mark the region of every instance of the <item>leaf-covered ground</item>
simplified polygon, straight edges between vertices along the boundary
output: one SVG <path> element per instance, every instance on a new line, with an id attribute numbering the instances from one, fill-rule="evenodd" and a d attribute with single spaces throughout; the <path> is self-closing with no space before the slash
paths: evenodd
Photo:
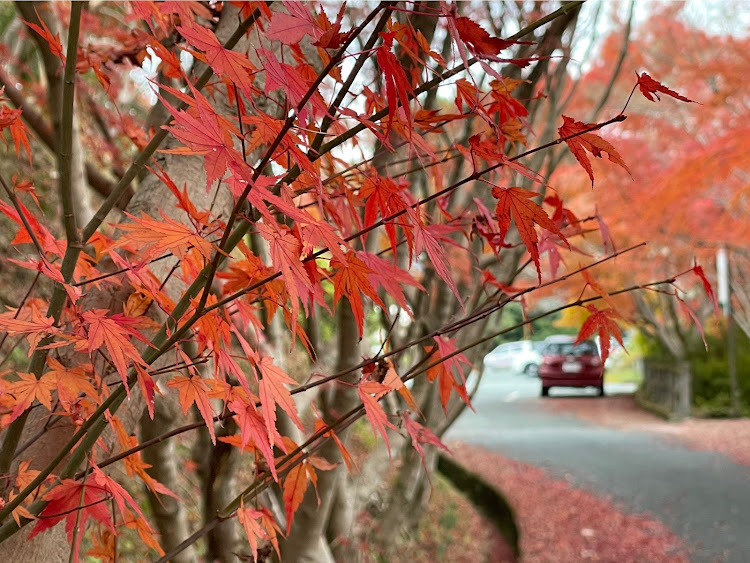
<path id="1" fill-rule="evenodd" d="M 515 508 L 521 530 L 523 562 L 571 563 L 580 561 L 655 562 L 689 561 L 689 548 L 667 526 L 645 514 L 628 514 L 609 500 L 575 488 L 566 481 L 554 478 L 542 470 L 471 445 L 459 443 L 449 445 L 457 459 L 504 492 Z M 566 413 L 597 424 L 626 430 L 654 432 L 667 439 L 679 441 L 689 447 L 723 454 L 738 463 L 750 466 L 750 419 L 690 419 L 678 422 L 668 422 L 639 408 L 631 396 L 622 395 L 603 398 L 557 398 L 545 402 L 546 407 L 560 413 Z M 405 563 L 440 560 L 463 561 L 507 561 L 500 548 L 502 541 L 468 503 L 447 485 L 442 484 L 434 489 L 429 508 L 418 530 L 399 560 Z M 460 513 L 460 521 L 455 521 L 455 513 Z"/>
<path id="2" fill-rule="evenodd" d="M 630 562 L 689 562 L 687 546 L 664 524 L 646 515 L 627 514 L 610 501 L 573 487 L 567 481 L 553 478 L 543 470 L 467 444 L 451 444 L 451 448 L 457 459 L 504 492 L 515 509 L 521 532 L 522 562 L 527 563 L 570 563 L 583 561 Z M 475 546 L 477 558 L 473 561 L 504 561 L 504 557 L 486 558 L 487 544 Z M 489 537 L 484 530 L 487 524 L 483 523 L 481 527 L 474 527 L 472 533 L 476 539 Z M 438 491 L 432 500 L 438 505 L 442 502 Z"/>

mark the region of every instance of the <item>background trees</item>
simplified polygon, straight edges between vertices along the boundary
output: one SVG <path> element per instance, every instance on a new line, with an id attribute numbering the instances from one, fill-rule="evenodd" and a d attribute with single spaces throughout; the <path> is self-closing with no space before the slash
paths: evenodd
<path id="1" fill-rule="evenodd" d="M 137 538 L 139 557 L 176 560 L 264 558 L 275 551 L 288 561 L 350 559 L 370 549 L 386 554 L 426 500 L 441 435 L 470 400 L 465 377 L 498 333 L 496 314 L 507 304 L 560 281 L 559 261 L 601 218 L 574 213 L 550 186 L 549 177 L 560 162 L 563 141 L 594 180 L 587 160 L 607 153 L 610 167 L 628 168 L 606 138 L 624 122 L 627 93 L 606 117 L 570 112 L 564 88 L 580 2 L 534 6 L 532 14 L 510 4 L 487 6 L 488 14 L 461 14 L 462 5 L 387 2 L 336 11 L 305 4 L 221 3 L 54 4 L 39 2 L 4 8 L 7 41 L 3 122 L 16 175 L 3 174 L 5 215 L 16 225 L 12 263 L 34 275 L 4 296 L 9 308 L 0 318 L 10 371 L 3 376 L 0 474 L 5 475 L 0 553 L 23 560 L 79 557 L 82 538 L 95 556 L 113 558 L 124 537 Z M 586 293 L 569 306 L 587 305 L 608 341 L 616 305 L 587 270 L 589 261 L 566 266 Z M 352 465 L 352 435 L 366 419 L 378 441 Z M 666 88 L 642 74 L 632 81 L 646 94 Z M 132 498 L 141 486 L 150 494 L 149 518 Z M 55 174 L 39 174 L 40 161 L 54 168 Z M 156 75 L 137 80 L 146 67 Z"/>
<path id="2" fill-rule="evenodd" d="M 718 250 L 725 247 L 730 255 L 733 316 L 747 335 L 746 266 L 747 255 L 746 136 L 743 116 L 747 106 L 740 78 L 747 68 L 743 33 L 711 34 L 709 25 L 694 26 L 678 6 L 658 8 L 629 33 L 631 38 L 618 76 L 613 82 L 610 70 L 621 60 L 622 35 L 626 32 L 627 22 L 605 39 L 601 56 L 579 80 L 567 86 L 581 94 L 571 98 L 572 112 L 585 112 L 599 103 L 596 94 L 611 88 L 613 92 L 603 110 L 617 110 L 619 98 L 631 90 L 630 77 L 644 68 L 650 69 L 676 90 L 689 93 L 700 104 L 678 104 L 673 111 L 663 113 L 645 99 L 636 99 L 629 105 L 628 118 L 610 137 L 627 163 L 639 162 L 631 182 L 613 168 L 601 167 L 601 175 L 608 178 L 608 190 L 596 190 L 594 194 L 575 166 L 560 166 L 551 180 L 570 203 L 584 214 L 599 212 L 606 220 L 610 234 L 619 245 L 649 240 L 648 248 L 642 255 L 629 255 L 596 270 L 603 284 L 620 284 L 625 278 L 646 281 L 666 265 L 680 269 L 695 258 L 713 284 L 716 280 L 716 257 Z M 647 335 L 662 356 L 694 362 L 695 395 L 712 404 L 716 413 L 731 411 L 726 346 L 728 326 L 717 322 L 714 305 L 698 290 L 683 296 L 683 302 L 665 297 L 664 293 L 637 292 L 617 302 L 634 326 Z M 691 317 L 688 306 L 708 334 L 709 350 L 706 355 L 699 327 Z M 675 41 L 686 42 L 678 54 L 670 47 Z M 716 23 L 723 21 L 718 14 L 711 15 Z M 744 372 L 745 388 L 750 373 Z"/>

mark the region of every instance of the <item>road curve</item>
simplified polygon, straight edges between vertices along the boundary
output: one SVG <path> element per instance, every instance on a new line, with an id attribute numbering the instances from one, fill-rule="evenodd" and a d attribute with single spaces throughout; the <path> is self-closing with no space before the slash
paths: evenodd
<path id="1" fill-rule="evenodd" d="M 555 413 L 546 408 L 557 394 L 587 394 L 579 390 L 553 389 L 551 399 L 539 399 L 539 380 L 507 374 L 486 373 L 474 402 L 477 413 L 466 411 L 449 431 L 444 440 L 457 440 L 481 446 L 522 462 L 531 464 L 594 494 L 609 497 L 632 513 L 647 512 L 670 527 L 693 548 L 692 557 L 695 562 L 721 561 L 743 563 L 750 561 L 750 470 L 719 454 L 693 450 L 646 432 L 626 431 L 598 426 L 566 414 Z M 628 388 L 607 385 L 607 393 L 612 394 Z"/>

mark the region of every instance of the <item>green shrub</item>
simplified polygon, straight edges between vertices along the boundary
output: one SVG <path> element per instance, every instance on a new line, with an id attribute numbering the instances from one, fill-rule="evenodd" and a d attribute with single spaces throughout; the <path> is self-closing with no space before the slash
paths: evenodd
<path id="1" fill-rule="evenodd" d="M 692 370 L 692 382 L 693 406 L 699 415 L 713 417 L 729 416 L 731 410 L 731 394 L 726 329 L 722 328 L 714 334 L 706 334 L 707 350 L 700 341 L 690 348 L 688 357 Z M 750 416 L 750 339 L 741 331 L 736 329 L 737 354 L 736 361 L 738 381 L 740 392 L 740 403 L 741 415 Z M 660 361 L 667 361 L 671 359 L 669 352 L 657 341 L 641 337 L 639 341 L 639 347 L 645 358 Z"/>
<path id="2" fill-rule="evenodd" d="M 731 406 L 731 390 L 730 386 L 727 341 L 725 334 L 714 336 L 707 336 L 708 352 L 694 353 L 690 358 L 693 374 L 693 404 L 700 413 L 706 416 L 726 416 L 730 414 Z M 750 415 L 750 340 L 742 331 L 736 330 L 737 352 L 736 360 L 738 383 L 740 391 L 740 407 L 743 415 Z"/>

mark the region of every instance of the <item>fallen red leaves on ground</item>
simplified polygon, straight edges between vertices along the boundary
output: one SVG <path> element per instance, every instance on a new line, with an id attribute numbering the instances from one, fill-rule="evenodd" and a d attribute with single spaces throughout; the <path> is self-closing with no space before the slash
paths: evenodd
<path id="1" fill-rule="evenodd" d="M 584 561 L 595 561 L 625 563 L 644 563 L 648 562 L 673 563 L 689 561 L 687 546 L 667 526 L 645 514 L 626 514 L 610 501 L 573 487 L 566 481 L 553 478 L 543 470 L 467 444 L 458 443 L 449 445 L 456 458 L 487 481 L 502 490 L 514 507 L 520 528 L 522 559 L 523 563 L 570 563 Z M 489 561 L 503 561 L 500 557 Z"/>

